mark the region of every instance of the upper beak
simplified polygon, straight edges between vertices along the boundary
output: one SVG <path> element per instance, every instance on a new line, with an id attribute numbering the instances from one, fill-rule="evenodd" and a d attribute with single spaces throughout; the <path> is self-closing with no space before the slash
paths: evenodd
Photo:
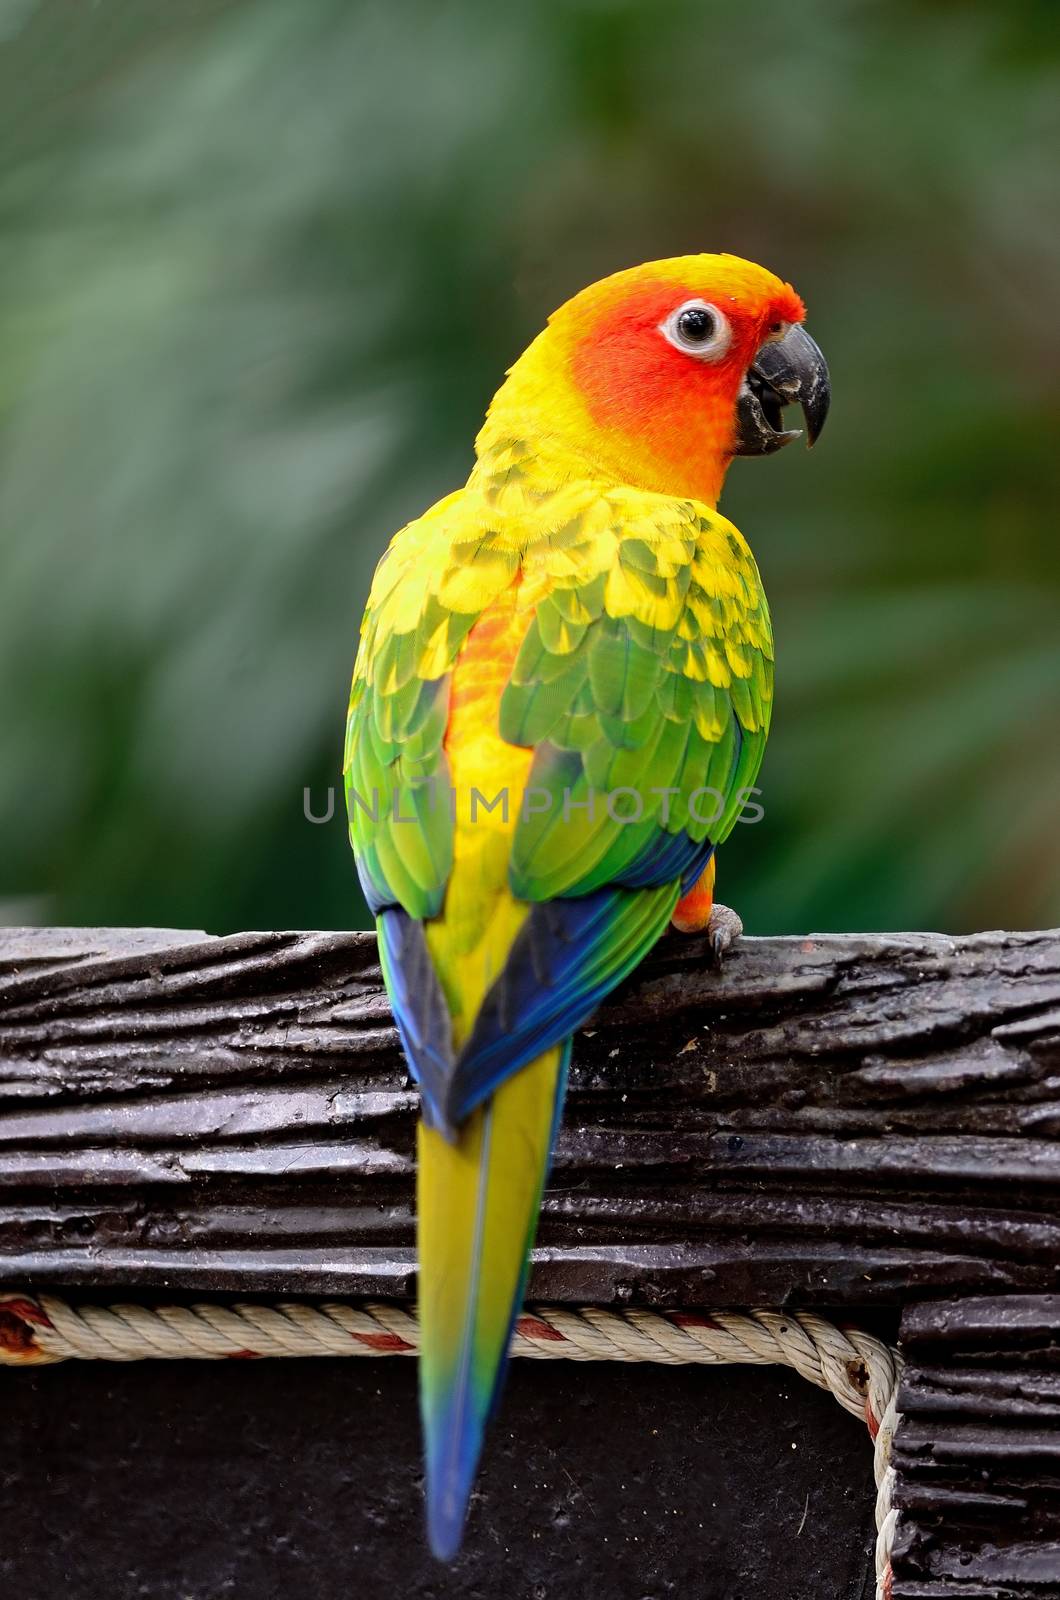
<path id="1" fill-rule="evenodd" d="M 806 427 L 807 445 L 812 447 L 823 427 L 830 404 L 829 370 L 821 350 L 801 325 L 793 324 L 783 338 L 763 344 L 747 372 L 738 397 L 734 455 L 762 455 L 774 452 L 801 435 L 801 429 L 784 430 L 782 415 L 784 405 L 798 403 L 802 409 Z"/>

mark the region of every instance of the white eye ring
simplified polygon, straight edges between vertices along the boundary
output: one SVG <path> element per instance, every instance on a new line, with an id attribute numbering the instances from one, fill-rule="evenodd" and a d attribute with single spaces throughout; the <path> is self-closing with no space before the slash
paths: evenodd
<path id="1" fill-rule="evenodd" d="M 686 354 L 708 361 L 717 361 L 728 351 L 732 338 L 730 322 L 717 307 L 697 298 L 685 302 L 669 315 L 658 329 L 671 345 Z"/>

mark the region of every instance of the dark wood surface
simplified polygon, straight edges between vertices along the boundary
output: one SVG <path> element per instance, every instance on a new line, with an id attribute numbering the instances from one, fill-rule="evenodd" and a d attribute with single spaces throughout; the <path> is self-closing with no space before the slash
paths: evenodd
<path id="1" fill-rule="evenodd" d="M 902 1320 L 901 1337 L 908 1364 L 900 1395 L 902 1421 L 895 1436 L 893 1455 L 901 1515 L 893 1561 L 893 1600 L 1039 1600 L 1060 1595 L 1060 1296 L 1015 1295 L 918 1304 Z"/>
<path id="2" fill-rule="evenodd" d="M 814 1304 L 894 1335 L 900 1310 L 907 1361 L 893 1458 L 899 1519 L 892 1600 L 1043 1600 L 1060 1594 L 1060 1144 L 1060 935 L 1046 933 L 747 940 L 715 974 L 701 941 L 670 938 L 577 1039 L 566 1122 L 545 1204 L 531 1292 L 542 1299 L 714 1306 Z M 522 1365 L 491 1443 L 466 1553 L 450 1573 L 431 1564 L 421 1538 L 412 1364 L 311 1362 L 0 1372 L 7 1418 L 0 1467 L 0 1574 L 17 1593 L 65 1586 L 75 1599 L 346 1591 L 350 1559 L 366 1574 L 358 1592 L 446 1597 L 700 1594 L 730 1600 L 766 1593 L 857 1600 L 870 1592 L 870 1449 L 858 1424 L 788 1373 Z M 90 1295 L 413 1294 L 413 1093 L 404 1074 L 370 936 L 327 933 L 250 934 L 221 939 L 167 930 L 31 930 L 0 935 L 0 1285 Z"/>
<path id="3" fill-rule="evenodd" d="M 1060 1245 L 1060 935 L 1035 934 L 836 936 L 742 941 L 720 975 L 710 969 L 702 941 L 671 936 L 577 1039 L 566 1118 L 545 1203 L 530 1293 L 544 1299 L 722 1306 L 804 1304 L 833 1307 L 897 1307 L 924 1295 L 1042 1292 L 1056 1287 Z M 413 1293 L 413 1092 L 405 1077 L 370 935 L 268 932 L 222 938 L 172 931 L 29 930 L 0 936 L 0 1284 L 408 1297 Z"/>
<path id="4" fill-rule="evenodd" d="M 549 1600 L 872 1600 L 872 1453 L 866 1428 L 826 1394 L 784 1369 L 525 1361 L 513 1363 L 500 1415 L 490 1432 L 461 1555 L 451 1568 L 433 1561 L 424 1539 L 415 1363 L 407 1359 L 298 1361 L 79 1363 L 27 1372 L 0 1369 L 0 1580 L 8 1600 Z"/>

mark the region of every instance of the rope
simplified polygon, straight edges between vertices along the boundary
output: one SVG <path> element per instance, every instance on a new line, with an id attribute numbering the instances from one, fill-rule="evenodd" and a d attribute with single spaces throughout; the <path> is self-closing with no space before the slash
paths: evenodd
<path id="1" fill-rule="evenodd" d="M 513 1356 L 547 1359 L 646 1361 L 673 1364 L 783 1364 L 832 1394 L 846 1410 L 864 1420 L 875 1443 L 877 1600 L 890 1600 L 892 1551 L 898 1515 L 892 1503 L 894 1471 L 890 1464 L 892 1439 L 899 1419 L 896 1404 L 902 1362 L 898 1353 L 861 1330 L 838 1326 L 807 1312 L 700 1313 L 638 1309 L 618 1311 L 592 1307 L 532 1307 L 518 1319 L 510 1348 Z M 70 1304 L 51 1295 L 0 1294 L 0 1365 L 35 1366 L 71 1359 L 130 1361 L 148 1358 L 240 1359 L 279 1356 L 415 1355 L 419 1349 L 419 1328 L 413 1312 L 394 1303 L 304 1303 L 170 1306 Z"/>

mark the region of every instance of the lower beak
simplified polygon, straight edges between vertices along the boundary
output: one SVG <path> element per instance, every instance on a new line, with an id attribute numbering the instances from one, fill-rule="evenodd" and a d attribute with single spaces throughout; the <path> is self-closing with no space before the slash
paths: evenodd
<path id="1" fill-rule="evenodd" d="M 783 338 L 763 344 L 745 376 L 738 398 L 734 454 L 752 456 L 771 454 L 801 435 L 802 430 L 783 428 L 783 407 L 797 403 L 802 409 L 808 446 L 813 446 L 823 427 L 830 404 L 830 384 L 827 363 L 818 346 L 799 324 L 792 325 Z"/>

